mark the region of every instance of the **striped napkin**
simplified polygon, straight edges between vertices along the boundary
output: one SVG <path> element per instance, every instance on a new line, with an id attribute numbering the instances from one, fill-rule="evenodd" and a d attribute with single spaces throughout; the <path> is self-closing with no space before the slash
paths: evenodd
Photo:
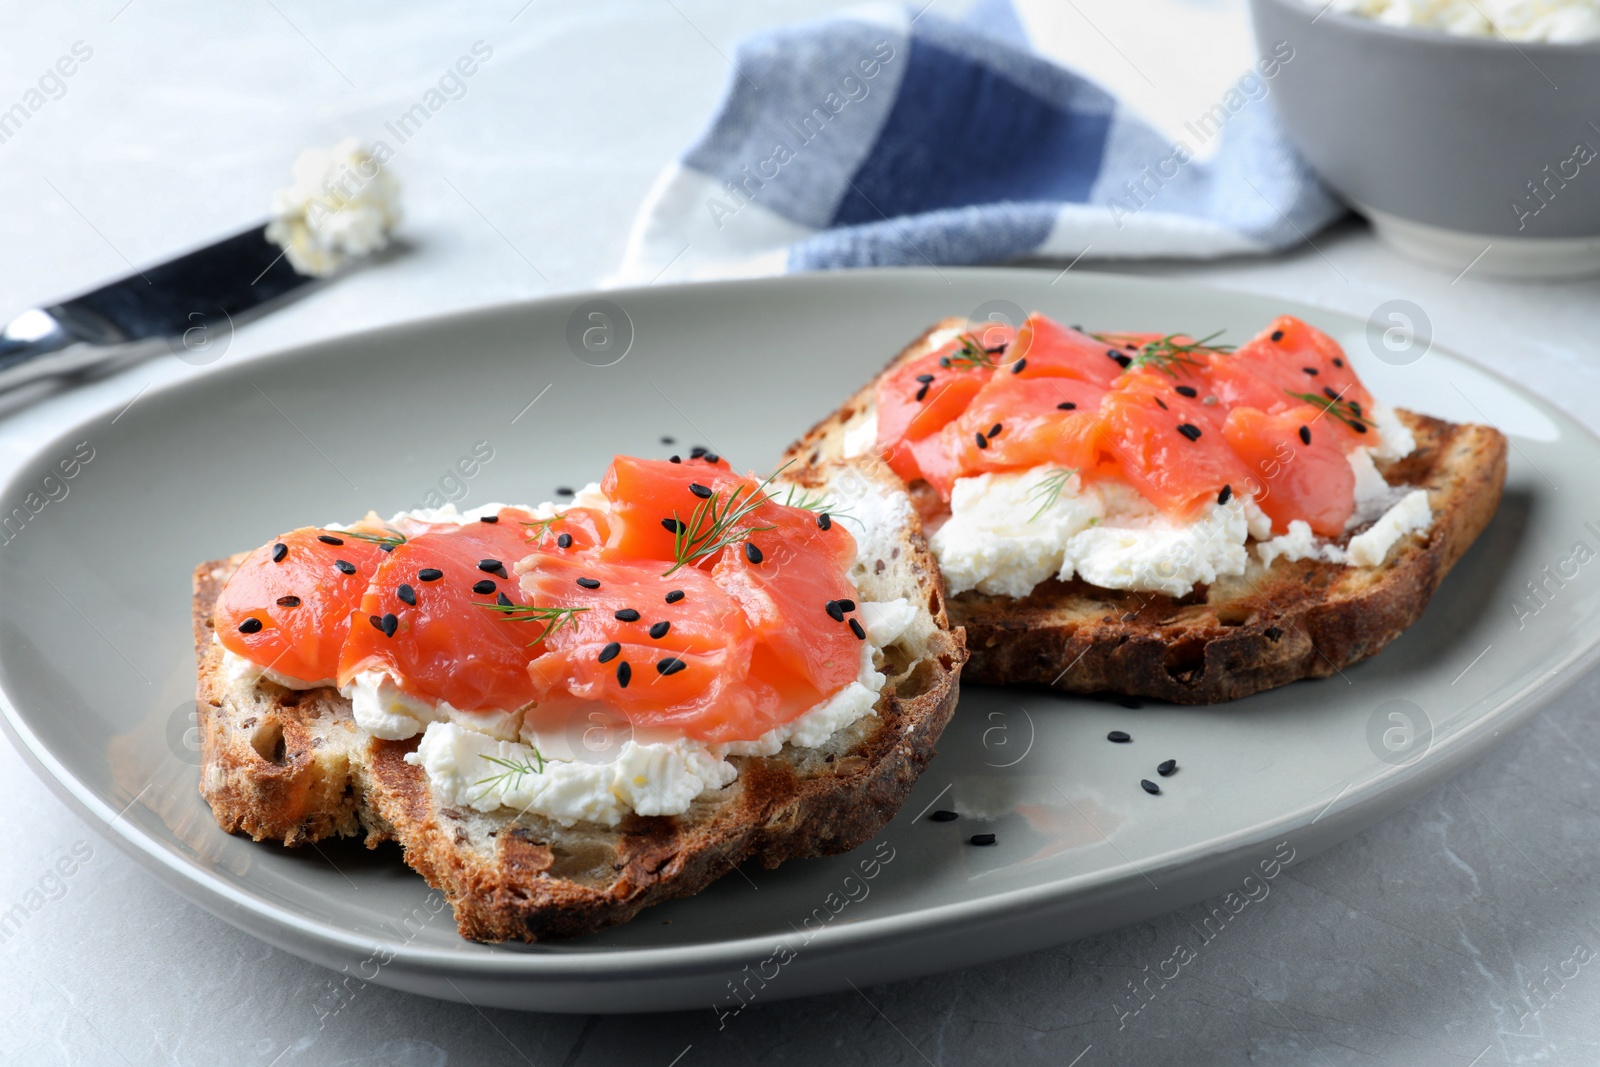
<path id="1" fill-rule="evenodd" d="M 1157 130 L 1092 81 L 1037 54 L 1008 0 L 983 0 L 959 22 L 897 6 L 878 6 L 753 36 L 739 45 L 729 86 L 705 133 L 659 176 L 635 220 L 618 281 L 763 275 L 848 267 L 990 263 L 1032 258 L 1206 257 L 1271 252 L 1299 244 L 1345 211 L 1283 136 L 1270 102 L 1271 82 L 1294 57 L 1289 42 L 1266 43 L 1252 66 L 1174 135 Z"/>

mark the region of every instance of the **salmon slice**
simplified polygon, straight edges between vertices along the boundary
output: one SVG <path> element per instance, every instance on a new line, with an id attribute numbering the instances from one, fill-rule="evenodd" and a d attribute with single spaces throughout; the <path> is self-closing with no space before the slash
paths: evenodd
<path id="1" fill-rule="evenodd" d="M 1285 533 L 1291 520 L 1305 520 L 1318 536 L 1339 537 L 1354 509 L 1354 474 L 1347 457 L 1354 434 L 1336 420 L 1325 416 L 1323 410 L 1307 404 L 1272 414 L 1244 406 L 1231 411 L 1222 430 L 1232 450 L 1250 467 L 1254 478 L 1242 486 L 1253 494 L 1259 507 L 1272 519 L 1274 532 Z"/>

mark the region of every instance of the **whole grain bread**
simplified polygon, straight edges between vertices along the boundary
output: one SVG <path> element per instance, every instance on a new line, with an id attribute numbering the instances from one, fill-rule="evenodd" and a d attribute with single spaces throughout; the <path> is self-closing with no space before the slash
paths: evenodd
<path id="1" fill-rule="evenodd" d="M 332 836 L 363 836 L 369 848 L 392 838 L 402 844 L 406 862 L 450 900 L 461 936 L 481 941 L 536 940 L 574 936 L 626 921 L 650 904 L 696 893 L 750 859 L 772 868 L 786 860 L 848 851 L 872 837 L 896 813 L 926 763 L 953 711 L 965 654 L 962 634 L 944 611 L 941 580 L 911 507 L 897 511 L 897 525 L 852 573 L 864 600 L 908 599 L 919 611 L 910 629 L 885 650 L 879 666 L 888 679 L 873 714 L 839 731 L 818 749 L 789 746 L 772 757 L 729 757 L 740 772 L 734 784 L 700 797 L 682 816 L 628 816 L 616 827 L 581 822 L 569 828 L 534 814 L 450 807 L 433 791 L 423 770 L 404 759 L 418 741 L 375 741 L 355 726 L 348 701 L 331 688 L 297 692 L 264 680 L 245 688 L 229 678 L 211 624 L 215 599 L 243 554 L 197 568 L 193 609 L 202 725 L 202 792 L 222 829 L 293 846 Z M 836 495 L 898 494 L 902 487 L 880 470 L 819 463 L 795 478 L 796 484 Z"/>
<path id="2" fill-rule="evenodd" d="M 963 677 L 979 684 L 1038 684 L 1076 693 L 1108 693 L 1157 698 L 1181 704 L 1209 704 L 1237 698 L 1302 679 L 1327 676 L 1379 651 L 1419 618 L 1442 579 L 1487 525 L 1498 505 L 1505 478 L 1507 441 L 1499 431 L 1484 425 L 1456 424 L 1402 410 L 1397 413 L 1415 435 L 1417 447 L 1408 457 L 1377 466 L 1390 486 L 1425 488 L 1434 519 L 1425 536 L 1402 538 L 1379 567 L 1363 568 L 1310 560 L 1278 559 L 1266 567 L 1252 554 L 1245 574 L 1200 587 L 1186 597 L 1102 589 L 1081 580 L 1043 582 L 1026 598 L 987 595 L 972 589 L 950 597 L 946 606 L 953 623 L 965 628 L 971 658 Z M 786 456 L 797 468 L 841 462 L 851 430 L 873 416 L 875 378 L 793 445 Z M 890 362 L 888 368 L 925 353 L 971 325 L 955 317 L 936 323 Z M 928 521 L 947 508 L 926 482 L 907 486 Z"/>

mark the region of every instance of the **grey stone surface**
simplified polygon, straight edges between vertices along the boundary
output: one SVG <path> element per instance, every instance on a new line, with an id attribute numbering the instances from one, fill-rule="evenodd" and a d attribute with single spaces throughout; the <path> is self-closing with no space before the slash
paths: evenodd
<path id="1" fill-rule="evenodd" d="M 0 1062 L 25 1064 L 579 1065 L 1101 1063 L 1478 1065 L 1600 1062 L 1600 911 L 1594 842 L 1600 835 L 1600 677 L 1587 677 L 1485 761 L 1381 824 L 1274 880 L 1270 894 L 1205 941 L 1202 906 L 1129 929 L 988 966 L 795 1002 L 756 1004 L 721 1030 L 712 1011 L 629 1017 L 558 1017 L 487 1011 L 356 985 L 249 938 L 163 889 L 54 799 L 9 746 L 0 746 L 0 911 L 39 901 L 0 943 Z M 497 54 L 467 96 L 441 113 L 398 165 L 407 189 L 407 251 L 239 334 L 223 365 L 297 342 L 414 316 L 594 285 L 617 263 L 633 209 L 657 171 L 698 129 L 719 91 L 731 42 L 749 29 L 826 10 L 827 4 L 598 3 L 437 7 L 381 16 L 373 6 L 209 8 L 114 2 L 12 11 L 0 50 L 10 98 L 77 38 L 92 42 L 96 56 L 23 132 L 0 146 L 0 185 L 13 209 L 0 214 L 0 315 L 200 241 L 256 214 L 298 147 L 329 141 L 415 96 L 474 39 L 492 39 Z M 1595 282 L 1532 288 L 1437 274 L 1399 262 L 1352 223 L 1279 260 L 1120 268 L 1279 295 L 1363 315 L 1399 297 L 1425 308 L 1438 341 L 1513 376 L 1592 423 L 1600 414 L 1600 303 Z M 117 380 L 131 400 L 145 384 L 208 371 L 169 361 L 127 371 Z M 53 873 L 60 858 L 87 854 L 68 878 Z M 1163 985 L 1179 946 L 1194 952 Z"/>

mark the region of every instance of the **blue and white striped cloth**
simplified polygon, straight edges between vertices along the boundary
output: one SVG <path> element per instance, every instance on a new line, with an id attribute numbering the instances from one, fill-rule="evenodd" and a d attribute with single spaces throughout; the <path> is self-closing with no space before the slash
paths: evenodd
<path id="1" fill-rule="evenodd" d="M 1286 58 L 1270 50 L 1176 140 L 1162 136 L 1093 82 L 1035 54 L 1008 0 L 983 0 L 960 23 L 887 5 L 757 35 L 740 43 L 728 91 L 705 133 L 655 183 L 635 222 L 618 281 L 753 275 L 863 266 L 990 263 L 1031 258 L 1205 257 L 1281 250 L 1300 243 L 1344 212 L 1285 138 L 1266 96 Z"/>

